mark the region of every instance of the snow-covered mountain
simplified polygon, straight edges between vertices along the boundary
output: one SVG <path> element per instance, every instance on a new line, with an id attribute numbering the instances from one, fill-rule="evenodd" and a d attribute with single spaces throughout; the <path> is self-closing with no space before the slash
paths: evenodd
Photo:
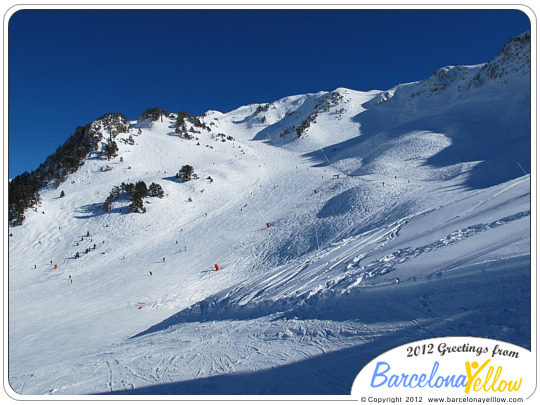
<path id="1" fill-rule="evenodd" d="M 530 347 L 530 251 L 531 218 L 530 37 L 528 32 L 509 42 L 495 58 L 484 65 L 443 67 L 424 81 L 399 85 L 390 90 L 362 92 L 346 89 L 292 96 L 272 102 L 243 106 L 227 113 L 210 111 L 199 117 L 159 111 L 133 122 L 118 114 L 108 114 L 77 132 L 81 163 L 62 149 L 57 156 L 70 156 L 72 165 L 59 165 L 52 159 L 40 169 L 48 185 L 39 189 L 40 203 L 24 212 L 24 223 L 9 228 L 9 384 L 18 394 L 349 394 L 354 377 L 368 361 L 386 350 L 406 342 L 436 336 L 482 336 Z M 143 193 L 137 207 L 135 195 L 138 182 L 159 185 L 164 195 Z M 184 167 L 191 166 L 194 172 L 183 179 Z"/>

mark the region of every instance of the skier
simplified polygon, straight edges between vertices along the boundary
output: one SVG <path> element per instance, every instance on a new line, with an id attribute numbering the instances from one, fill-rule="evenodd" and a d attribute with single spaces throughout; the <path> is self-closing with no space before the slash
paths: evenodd
<path id="1" fill-rule="evenodd" d="M 163 257 L 163 262 L 165 262 L 165 257 Z"/>
<path id="2" fill-rule="evenodd" d="M 149 272 L 150 276 L 154 275 L 153 274 L 152 271 Z"/>

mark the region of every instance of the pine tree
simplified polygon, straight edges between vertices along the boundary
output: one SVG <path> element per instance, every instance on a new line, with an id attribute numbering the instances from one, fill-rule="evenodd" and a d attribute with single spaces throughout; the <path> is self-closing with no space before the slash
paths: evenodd
<path id="1" fill-rule="evenodd" d="M 192 178 L 196 178 L 196 173 L 195 175 L 193 166 L 189 165 L 184 165 L 177 174 L 176 177 L 182 179 L 183 183 L 184 182 L 190 181 Z"/>
<path id="2" fill-rule="evenodd" d="M 115 156 L 119 149 L 115 141 L 111 138 L 110 137 L 107 143 L 103 148 L 108 161 L 109 160 Z"/>
<path id="3" fill-rule="evenodd" d="M 145 213 L 147 209 L 143 206 L 143 202 L 142 198 L 138 198 L 132 197 L 132 202 L 129 206 L 129 211 L 133 213 L 137 213 L 137 212 L 141 213 Z"/>
<path id="4" fill-rule="evenodd" d="M 129 195 L 130 195 L 134 192 L 135 186 L 133 183 L 128 183 L 122 182 L 121 186 L 121 190 Z"/>
<path id="5" fill-rule="evenodd" d="M 106 198 L 105 202 L 102 207 L 103 211 L 108 212 L 112 207 L 112 203 L 114 200 L 115 199 L 113 194 L 111 191 L 111 194 Z"/>
<path id="6" fill-rule="evenodd" d="M 131 200 L 132 202 L 129 207 L 130 212 L 140 212 L 142 213 L 146 212 L 146 208 L 144 208 L 143 203 L 143 198 L 148 195 L 148 189 L 144 181 L 140 181 L 135 184 L 133 193 L 131 196 Z"/>
<path id="7" fill-rule="evenodd" d="M 144 111 L 141 115 L 142 118 L 150 118 L 153 122 L 159 120 L 163 121 L 163 115 L 168 116 L 168 115 L 167 111 L 162 108 L 156 107 L 155 108 L 151 108 Z"/>
<path id="8" fill-rule="evenodd" d="M 141 198 L 141 199 L 147 196 L 148 194 L 148 189 L 145 182 L 144 181 L 140 181 L 135 184 L 135 187 L 133 195 L 133 196 L 137 198 Z"/>
<path id="9" fill-rule="evenodd" d="M 162 188 L 159 184 L 153 183 L 149 186 L 148 191 L 148 195 L 152 197 L 164 198 L 164 192 Z"/>

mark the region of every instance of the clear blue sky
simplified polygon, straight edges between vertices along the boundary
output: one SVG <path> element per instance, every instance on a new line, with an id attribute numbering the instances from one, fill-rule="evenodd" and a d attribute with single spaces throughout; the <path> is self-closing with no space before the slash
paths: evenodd
<path id="1" fill-rule="evenodd" d="M 9 177 L 35 169 L 73 133 L 77 126 L 84 125 L 109 112 L 121 112 L 129 119 L 136 119 L 143 110 L 159 106 L 171 112 L 186 111 L 194 116 L 211 109 L 226 112 L 245 104 L 274 101 L 285 96 L 345 87 L 357 90 L 377 89 L 386 90 L 397 84 L 425 79 L 441 66 L 483 63 L 494 57 L 508 40 L 530 29 L 530 23 L 524 12 L 512 10 L 237 10 L 20 10 L 9 19 Z"/>

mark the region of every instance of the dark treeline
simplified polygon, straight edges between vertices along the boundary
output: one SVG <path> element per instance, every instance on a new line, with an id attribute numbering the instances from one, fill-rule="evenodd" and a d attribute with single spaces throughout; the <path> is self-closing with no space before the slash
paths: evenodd
<path id="1" fill-rule="evenodd" d="M 27 208 L 35 207 L 40 200 L 39 189 L 53 182 L 57 188 L 66 179 L 69 174 L 77 171 L 79 167 L 84 164 L 84 160 L 92 150 L 96 150 L 99 139 L 94 132 L 90 130 L 90 123 L 76 129 L 72 136 L 41 164 L 38 168 L 30 173 L 26 172 L 17 176 L 9 182 L 8 193 L 9 217 L 9 221 L 13 221 L 13 225 L 21 225 L 25 218 L 24 213 Z"/>
<path id="2" fill-rule="evenodd" d="M 35 170 L 30 173 L 26 172 L 13 178 L 9 183 L 8 190 L 8 219 L 14 225 L 21 225 L 25 218 L 26 209 L 36 207 L 40 200 L 39 190 L 52 183 L 58 188 L 67 178 L 68 174 L 75 173 L 82 166 L 90 152 L 97 151 L 103 135 L 108 135 L 108 142 L 104 149 L 104 153 L 109 159 L 118 149 L 113 139 L 120 133 L 129 131 L 129 125 L 124 115 L 119 113 L 104 114 L 93 123 L 77 127 L 74 133 L 52 154 Z"/>

